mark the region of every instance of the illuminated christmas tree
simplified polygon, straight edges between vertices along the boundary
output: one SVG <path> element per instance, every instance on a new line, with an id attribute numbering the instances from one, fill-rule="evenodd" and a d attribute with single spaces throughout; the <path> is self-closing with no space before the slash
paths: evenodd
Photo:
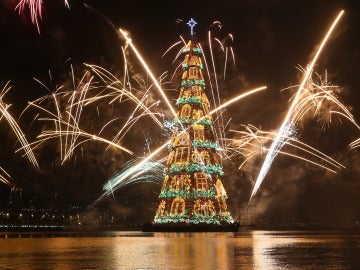
<path id="1" fill-rule="evenodd" d="M 162 187 L 159 197 L 159 203 L 153 223 L 155 227 L 188 226 L 219 226 L 233 226 L 235 222 L 227 208 L 227 195 L 221 179 L 224 174 L 220 161 L 220 157 L 218 153 L 218 144 L 215 139 L 213 124 L 213 120 L 210 114 L 210 103 L 206 94 L 206 85 L 204 80 L 202 59 L 203 55 L 201 48 L 194 40 L 192 31 L 196 23 L 192 18 L 188 24 L 191 28 L 192 37 L 183 50 L 184 58 L 182 65 L 182 75 L 179 90 L 179 96 L 176 103 L 177 107 L 177 116 L 174 120 L 174 129 L 172 136 L 171 143 L 168 147 L 169 153 L 166 164 L 166 169 Z"/>

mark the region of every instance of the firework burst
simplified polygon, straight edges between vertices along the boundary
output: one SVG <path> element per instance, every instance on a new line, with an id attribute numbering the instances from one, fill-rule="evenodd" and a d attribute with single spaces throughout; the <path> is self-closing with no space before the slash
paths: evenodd
<path id="1" fill-rule="evenodd" d="M 53 94 L 42 97 L 29 103 L 27 110 L 30 106 L 48 115 L 45 117 L 38 117 L 38 120 L 47 122 L 54 125 L 52 129 L 43 130 L 36 141 L 31 144 L 32 149 L 37 148 L 44 143 L 50 140 L 59 139 L 60 153 L 62 164 L 73 156 L 74 150 L 88 141 L 98 141 L 131 154 L 134 152 L 122 143 L 124 139 L 129 132 L 139 120 L 145 117 L 150 117 L 160 129 L 164 128 L 162 122 L 158 119 L 164 115 L 157 110 L 160 101 L 152 96 L 155 88 L 163 98 L 169 109 L 176 115 L 174 110 L 159 83 L 164 80 L 164 74 L 157 80 L 126 32 L 120 29 L 119 33 L 119 37 L 123 37 L 126 43 L 122 48 L 124 63 L 124 69 L 121 77 L 113 75 L 111 72 L 100 66 L 85 64 L 88 69 L 76 85 L 73 69 L 72 70 L 72 90 L 65 90 L 65 86 L 58 87 L 53 91 L 40 82 L 44 86 Z M 134 109 L 127 114 L 127 118 L 124 122 L 122 117 L 117 117 L 109 119 L 97 132 L 87 132 L 86 129 L 82 128 L 81 117 L 86 107 L 92 105 L 96 106 L 97 114 L 101 114 L 101 108 L 97 105 L 101 101 L 113 106 L 117 102 L 122 105 L 131 103 Z M 149 85 L 137 77 L 130 73 L 127 48 L 131 48 L 149 76 L 150 76 L 153 83 Z M 118 125 L 117 132 L 111 139 L 104 138 L 104 131 L 120 120 L 122 124 Z M 53 104 L 53 109 L 49 110 L 44 106 L 50 99 Z M 94 76 L 100 81 L 94 82 Z M 134 87 L 135 83 L 138 88 Z"/>
<path id="2" fill-rule="evenodd" d="M 3 117 L 7 122 L 16 136 L 18 140 L 21 144 L 25 154 L 28 158 L 31 163 L 37 168 L 39 168 L 39 166 L 35 156 L 34 155 L 32 150 L 29 146 L 29 144 L 24 134 L 12 115 L 10 114 L 9 109 L 11 105 L 7 104 L 3 101 L 3 99 L 6 94 L 11 88 L 11 87 L 8 82 L 4 87 L 0 93 L 0 121 Z"/>
<path id="3" fill-rule="evenodd" d="M 14 9 L 18 11 L 19 15 L 24 13 L 26 9 L 29 12 L 31 20 L 33 25 L 36 26 L 38 32 L 40 35 L 40 27 L 39 23 L 42 19 L 43 15 L 43 0 L 20 0 Z M 67 8 L 71 8 L 69 6 L 68 0 L 64 0 L 64 4 Z"/>
<path id="4" fill-rule="evenodd" d="M 0 121 L 3 119 L 8 123 L 11 129 L 14 133 L 22 146 L 24 153 L 32 164 L 37 168 L 39 167 L 37 160 L 24 134 L 12 115 L 10 114 L 9 109 L 11 105 L 4 103 L 3 99 L 7 92 L 11 90 L 10 82 L 8 82 L 3 88 L 0 94 Z M 10 175 L 4 169 L 0 167 L 0 182 L 1 182 L 7 185 L 11 185 L 10 182 Z"/>
<path id="5" fill-rule="evenodd" d="M 241 156 L 243 160 L 239 167 L 240 170 L 247 162 L 268 152 L 270 150 L 266 146 L 269 142 L 273 142 L 277 134 L 277 132 L 264 131 L 259 129 L 252 125 L 248 125 L 243 127 L 245 128 L 239 131 L 235 130 L 230 130 L 240 137 L 237 139 L 225 139 L 228 141 L 227 150 L 230 158 L 234 156 Z M 312 164 L 325 169 L 333 173 L 340 169 L 344 169 L 344 166 L 332 158 L 313 147 L 298 140 L 295 135 L 291 136 L 284 136 L 281 138 L 282 144 L 287 146 L 287 149 L 277 151 L 277 154 L 279 154 L 305 161 Z M 303 154 L 301 155 L 289 151 L 294 150 Z"/>
<path id="6" fill-rule="evenodd" d="M 294 124 L 301 122 L 309 116 L 318 119 L 323 129 L 328 126 L 333 122 L 333 116 L 337 116 L 349 120 L 353 125 L 359 129 L 359 127 L 349 109 L 340 101 L 339 97 L 342 91 L 340 87 L 331 83 L 328 79 L 327 71 L 323 77 L 316 73 L 314 78 L 313 74 L 311 74 L 308 79 L 301 94 L 297 105 L 292 113 L 292 117 Z M 300 67 L 298 69 L 305 74 L 305 70 Z M 293 86 L 294 88 L 299 86 Z"/>
<path id="7" fill-rule="evenodd" d="M 297 114 L 298 109 L 301 102 L 301 98 L 306 90 L 306 84 L 308 84 L 316 62 L 337 24 L 345 11 L 341 11 L 332 23 L 330 27 L 322 41 L 315 55 L 310 63 L 306 69 L 301 83 L 299 86 L 284 120 L 281 125 L 271 145 L 265 158 L 254 186 L 251 194 L 250 199 L 255 195 L 264 179 L 271 166 L 271 165 L 277 154 L 280 151 L 284 144 L 283 137 L 290 137 L 293 131 L 296 124 L 296 120 L 301 118 L 301 114 Z"/>

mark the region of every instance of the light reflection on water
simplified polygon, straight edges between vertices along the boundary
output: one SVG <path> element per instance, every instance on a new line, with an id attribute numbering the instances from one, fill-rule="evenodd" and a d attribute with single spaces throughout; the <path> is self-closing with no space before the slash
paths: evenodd
<path id="1" fill-rule="evenodd" d="M 254 269 L 360 269 L 360 232 L 298 231 L 242 231 L 238 233 L 155 233 L 129 232 L 81 233 L 0 233 L 0 269 L 59 269 L 63 270 L 92 269 Z"/>

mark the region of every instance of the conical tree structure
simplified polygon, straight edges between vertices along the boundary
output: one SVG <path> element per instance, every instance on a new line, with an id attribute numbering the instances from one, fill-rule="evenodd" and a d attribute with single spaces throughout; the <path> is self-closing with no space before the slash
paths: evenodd
<path id="1" fill-rule="evenodd" d="M 167 161 L 165 174 L 159 200 L 158 206 L 154 220 L 154 224 L 214 224 L 218 225 L 235 223 L 227 208 L 227 195 L 221 179 L 224 174 L 217 151 L 218 147 L 214 134 L 212 117 L 209 113 L 210 105 L 206 92 L 206 86 L 203 75 L 202 50 L 196 42 L 190 40 L 184 50 L 184 60 L 182 64 L 182 76 L 179 88 L 179 96 L 176 103 L 177 107 L 177 116 L 174 120 L 174 128 Z"/>

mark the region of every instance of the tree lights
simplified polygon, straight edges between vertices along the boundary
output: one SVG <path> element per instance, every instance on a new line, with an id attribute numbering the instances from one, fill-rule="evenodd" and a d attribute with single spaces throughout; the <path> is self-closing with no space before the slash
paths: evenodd
<path id="1" fill-rule="evenodd" d="M 182 75 L 179 90 L 179 96 L 176 103 L 177 107 L 177 114 L 173 121 L 173 127 L 172 140 L 168 147 L 169 154 L 166 163 L 165 173 L 154 222 L 155 226 L 162 224 L 177 225 L 182 224 L 187 225 L 210 225 L 233 224 L 234 220 L 227 208 L 227 195 L 220 177 L 224 175 L 220 161 L 220 157 L 217 151 L 218 147 L 213 130 L 213 122 L 210 112 L 210 104 L 205 91 L 206 84 L 203 76 L 202 51 L 197 43 L 191 39 L 183 51 L 185 55 L 182 65 Z"/>

